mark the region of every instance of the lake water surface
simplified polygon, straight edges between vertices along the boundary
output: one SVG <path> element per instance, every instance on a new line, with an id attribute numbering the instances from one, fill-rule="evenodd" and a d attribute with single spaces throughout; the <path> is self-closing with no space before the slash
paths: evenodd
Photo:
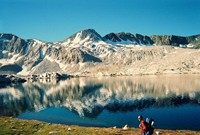
<path id="1" fill-rule="evenodd" d="M 13 84 L 9 86 L 0 85 L 0 115 L 15 116 L 22 119 L 30 119 L 56 123 L 60 123 L 70 125 L 92 126 L 103 127 L 114 127 L 112 126 L 123 127 L 126 123 L 131 127 L 138 127 L 139 123 L 137 119 L 137 115 L 143 115 L 144 118 L 149 117 L 154 119 L 156 124 L 156 128 L 173 129 L 183 129 L 200 130 L 200 75 L 150 75 L 148 76 L 118 77 L 111 77 L 91 78 L 93 77 L 72 78 L 67 80 L 56 82 L 28 82 L 21 84 Z"/>

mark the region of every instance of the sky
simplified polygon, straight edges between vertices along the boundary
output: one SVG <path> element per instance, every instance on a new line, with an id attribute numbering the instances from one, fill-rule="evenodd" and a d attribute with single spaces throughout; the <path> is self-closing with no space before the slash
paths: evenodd
<path id="1" fill-rule="evenodd" d="M 112 32 L 116 33 L 119 32 L 129 32 L 133 34 L 139 33 L 139 34 L 151 36 L 152 35 L 174 35 L 187 36 L 200 34 L 200 0 L 0 0 L 0 33 L 11 33 L 25 39 L 38 39 L 51 42 L 56 41 L 61 41 L 79 31 L 86 29 L 94 29 L 102 36 Z"/>

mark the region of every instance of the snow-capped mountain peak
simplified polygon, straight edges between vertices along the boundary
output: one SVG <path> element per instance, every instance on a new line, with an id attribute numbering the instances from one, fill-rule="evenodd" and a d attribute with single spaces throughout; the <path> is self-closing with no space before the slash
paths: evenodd
<path id="1" fill-rule="evenodd" d="M 102 40 L 102 37 L 93 29 L 85 29 L 87 30 L 80 31 L 79 34 L 81 39 L 84 39 L 88 37 L 93 41 L 97 41 Z"/>
<path id="2" fill-rule="evenodd" d="M 102 41 L 102 37 L 93 29 L 85 29 L 87 30 L 83 30 L 76 33 L 65 40 L 64 40 L 62 44 L 66 46 L 67 45 L 75 44 L 79 44 L 80 45 L 86 43 L 84 42 L 88 42 L 90 41 L 95 42 Z"/>

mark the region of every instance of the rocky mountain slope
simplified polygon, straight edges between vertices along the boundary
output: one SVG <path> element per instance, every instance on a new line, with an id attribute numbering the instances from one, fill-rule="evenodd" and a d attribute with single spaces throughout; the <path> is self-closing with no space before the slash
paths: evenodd
<path id="1" fill-rule="evenodd" d="M 139 34 L 123 33 L 112 33 L 108 34 L 103 37 L 94 30 L 92 29 L 88 29 L 76 33 L 63 41 L 57 42 L 45 42 L 40 40 L 32 39 L 25 40 L 11 34 L 0 34 L 0 74 L 18 74 L 23 75 L 34 74 L 38 74 L 46 72 L 56 72 L 65 73 L 73 75 L 89 75 L 93 76 L 100 75 L 123 75 L 146 74 L 169 73 L 200 73 L 200 54 L 198 49 L 190 49 L 193 48 L 198 48 L 200 45 L 200 35 L 186 37 L 176 36 L 144 36 Z"/>

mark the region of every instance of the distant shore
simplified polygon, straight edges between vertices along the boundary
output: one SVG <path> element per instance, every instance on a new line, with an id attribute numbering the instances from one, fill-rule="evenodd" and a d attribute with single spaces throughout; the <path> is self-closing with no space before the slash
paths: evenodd
<path id="1" fill-rule="evenodd" d="M 23 120 L 15 118 L 9 117 L 0 116 L 0 134 L 4 135 L 9 134 L 33 134 L 38 135 L 54 134 L 77 135 L 131 135 L 140 134 L 140 130 L 137 128 L 133 128 L 131 127 L 126 130 L 116 127 L 118 128 L 112 127 L 108 128 L 90 127 L 84 127 L 72 125 L 71 126 L 60 124 L 55 124 L 42 122 L 34 120 Z M 182 130 L 169 130 L 159 129 L 155 129 L 155 132 L 160 133 L 162 134 L 160 135 L 200 135 L 200 131 Z"/>
<path id="2" fill-rule="evenodd" d="M 92 74 L 73 74 L 71 75 L 58 73 L 56 72 L 46 72 L 48 73 L 39 74 L 23 75 L 24 76 L 12 74 L 8 75 L 7 74 L 3 75 L 0 75 L 0 83 L 22 83 L 28 81 L 32 82 L 35 81 L 44 81 L 48 82 L 55 81 L 63 80 L 71 78 L 82 77 L 115 77 L 136 76 L 141 76 L 158 75 L 200 75 L 200 73 L 164 73 L 140 74 L 124 74 L 120 73 L 112 74 L 101 75 L 97 74 L 96 75 Z"/>

